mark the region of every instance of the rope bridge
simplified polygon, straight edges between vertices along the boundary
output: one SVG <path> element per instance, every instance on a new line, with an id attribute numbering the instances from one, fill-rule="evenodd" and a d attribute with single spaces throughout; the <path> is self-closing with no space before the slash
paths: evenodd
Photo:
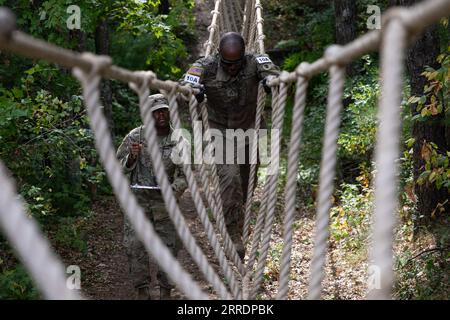
<path id="1" fill-rule="evenodd" d="M 177 99 L 180 94 L 188 102 L 192 122 L 202 118 L 208 150 L 212 147 L 205 101 L 199 106 L 194 96 L 198 90 L 170 81 L 162 81 L 151 71 L 130 71 L 113 65 L 109 57 L 87 53 L 79 54 L 33 38 L 15 29 L 15 18 L 9 10 L 2 8 L 0 12 L 0 48 L 33 59 L 42 59 L 73 69 L 73 75 L 80 81 L 98 153 L 113 189 L 125 214 L 145 247 L 180 290 L 190 299 L 209 299 L 207 295 L 184 269 L 163 243 L 130 190 L 128 180 L 121 170 L 105 117 L 100 109 L 99 86 L 102 79 L 116 79 L 127 83 L 138 96 L 145 137 L 167 210 L 185 247 L 207 280 L 221 299 L 254 299 L 261 286 L 270 242 L 276 202 L 278 173 L 268 174 L 264 183 L 262 201 L 257 214 L 254 230 L 250 235 L 251 207 L 257 165 L 251 165 L 248 193 L 245 206 L 244 242 L 251 247 L 245 263 L 241 261 L 225 227 L 217 170 L 214 164 L 200 164 L 199 170 L 206 201 L 202 199 L 191 165 L 183 165 L 189 188 L 197 211 L 225 279 L 221 278 L 211 266 L 189 229 L 174 195 L 162 162 L 153 119 L 148 107 L 150 89 L 158 90 L 167 96 L 170 106 L 171 119 L 175 128 L 181 128 Z M 408 8 L 392 8 L 383 17 L 382 32 L 377 30 L 368 33 L 346 45 L 329 47 L 322 58 L 311 63 L 302 63 L 291 73 L 283 71 L 280 76 L 269 81 L 272 92 L 272 129 L 282 129 L 289 86 L 295 84 L 294 104 L 287 163 L 287 179 L 284 191 L 285 199 L 283 230 L 284 245 L 280 265 L 279 285 L 277 299 L 286 299 L 288 294 L 296 194 L 296 181 L 308 82 L 313 76 L 329 71 L 329 88 L 324 140 L 320 174 L 314 249 L 308 299 L 320 299 L 327 248 L 329 217 L 335 172 L 337 141 L 341 119 L 342 101 L 346 65 L 365 54 L 375 51 L 381 52 L 381 98 L 379 102 L 379 123 L 375 153 L 377 173 L 375 180 L 375 208 L 373 216 L 373 244 L 371 250 L 371 264 L 380 268 L 380 288 L 368 291 L 367 299 L 389 299 L 394 278 L 392 256 L 393 231 L 397 206 L 398 166 L 401 118 L 400 113 L 404 56 L 408 45 L 427 27 L 450 14 L 450 0 L 429 0 Z M 0 160 L 0 226 L 46 299 L 79 299 L 83 297 L 75 291 L 67 289 L 63 266 L 40 231 L 36 222 L 28 217 L 5 165 Z M 259 0 L 227 1 L 216 0 L 209 29 L 209 37 L 205 44 L 205 55 L 210 55 L 217 49 L 221 33 L 228 31 L 240 31 L 246 41 L 248 52 L 265 53 L 261 2 Z M 260 84 L 254 129 L 259 129 L 265 100 L 265 92 Z M 278 162 L 279 140 L 275 139 L 271 151 L 271 164 Z M 251 163 L 257 163 L 257 143 L 252 143 Z M 201 137 L 199 125 L 193 125 L 194 137 Z M 207 208 L 211 208 L 215 223 L 208 217 Z"/>

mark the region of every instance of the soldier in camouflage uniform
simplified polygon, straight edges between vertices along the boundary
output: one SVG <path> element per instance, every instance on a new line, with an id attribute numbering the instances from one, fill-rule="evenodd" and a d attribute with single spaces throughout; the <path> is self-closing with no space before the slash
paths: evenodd
<path id="1" fill-rule="evenodd" d="M 137 295 L 139 299 L 148 299 L 155 298 L 166 299 L 170 298 L 170 291 L 173 287 L 165 273 L 159 270 L 156 273 L 157 279 L 151 279 L 151 270 L 157 268 L 156 264 L 148 255 L 142 243 L 137 238 L 128 219 L 125 218 L 124 241 L 129 261 L 129 269 Z M 158 186 L 153 170 L 151 157 L 147 150 L 147 143 L 143 134 L 143 125 L 132 130 L 124 139 L 117 152 L 117 156 L 121 163 L 124 171 L 130 177 L 131 186 Z M 182 195 L 187 186 L 182 167 L 173 163 L 170 156 L 175 143 L 171 140 L 170 117 L 167 99 L 160 93 L 149 97 L 154 101 L 151 105 L 151 111 L 155 120 L 155 127 L 157 131 L 158 140 L 166 171 L 175 193 L 178 199 Z M 133 187 L 133 191 L 159 236 L 170 249 L 175 257 L 180 249 L 180 242 L 173 224 L 166 210 L 162 196 L 159 190 L 140 189 Z M 157 281 L 159 285 L 159 297 L 155 297 L 153 285 Z"/>
<path id="2" fill-rule="evenodd" d="M 230 32 L 223 35 L 221 39 L 218 53 L 198 60 L 192 65 L 181 80 L 181 84 L 188 84 L 202 91 L 196 97 L 199 102 L 203 101 L 205 93 L 207 97 L 207 107 L 210 127 L 221 131 L 224 138 L 223 146 L 227 145 L 225 129 L 241 129 L 245 130 L 254 128 L 259 83 L 262 81 L 266 91 L 269 92 L 266 82 L 268 76 L 277 76 L 280 72 L 278 67 L 274 65 L 268 56 L 263 54 L 245 54 L 245 42 L 239 33 Z M 250 168 L 249 161 L 250 152 L 248 143 L 244 146 L 246 160 L 244 164 L 237 164 L 236 159 L 236 153 L 231 157 L 236 160 L 233 164 L 226 163 L 226 149 L 223 153 L 223 159 L 216 159 L 217 166 L 227 229 L 242 259 L 245 254 L 245 249 L 242 243 L 242 237 L 244 220 L 243 205 L 246 200 Z M 238 150 L 235 146 L 234 150 Z"/>

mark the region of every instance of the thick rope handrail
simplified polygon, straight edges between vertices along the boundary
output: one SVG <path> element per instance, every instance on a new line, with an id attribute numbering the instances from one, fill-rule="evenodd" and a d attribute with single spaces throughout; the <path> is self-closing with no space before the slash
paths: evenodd
<path id="1" fill-rule="evenodd" d="M 230 19 L 230 13 L 226 4 L 226 1 L 221 1 L 220 6 L 221 4 L 221 12 L 224 13 L 220 16 L 223 18 L 223 23 L 222 30 L 220 31 L 224 32 L 233 31 L 233 28 L 232 23 Z"/>
<path id="2" fill-rule="evenodd" d="M 262 17 L 262 6 L 260 2 L 260 0 L 256 0 L 255 2 L 256 18 L 256 27 L 257 31 L 256 36 L 257 48 L 257 52 L 264 55 L 265 51 L 264 40 L 265 36 L 263 32 L 263 23 L 264 19 Z"/>
<path id="3" fill-rule="evenodd" d="M 156 233 L 150 221 L 146 218 L 144 213 L 130 189 L 128 180 L 122 172 L 122 169 L 116 157 L 112 141 L 106 120 L 100 108 L 99 93 L 99 85 L 101 78 L 100 74 L 101 68 L 105 67 L 110 63 L 109 59 L 88 54 L 84 54 L 81 56 L 86 62 L 91 64 L 90 72 L 87 72 L 79 68 L 74 68 L 73 72 L 75 77 L 81 82 L 85 99 L 85 103 L 90 119 L 90 124 L 94 134 L 96 147 L 110 182 L 128 219 L 129 219 L 138 237 L 142 242 L 149 253 L 156 258 L 159 264 L 181 291 L 189 297 L 193 299 L 207 299 L 207 295 L 204 294 L 198 286 L 184 270 L 170 252 Z"/>
<path id="4" fill-rule="evenodd" d="M 209 37 L 206 43 L 205 44 L 205 56 L 209 56 L 212 53 L 213 49 L 218 47 L 218 42 L 217 40 L 219 32 L 217 23 L 219 18 L 220 13 L 219 9 L 220 11 L 221 0 L 216 0 L 214 9 L 212 12 L 212 17 L 210 26 L 208 28 L 209 32 Z"/>
<path id="5" fill-rule="evenodd" d="M 344 65 L 360 57 L 365 54 L 371 53 L 379 48 L 381 41 L 381 30 L 374 30 L 363 35 L 342 47 L 340 51 L 330 59 L 325 56 L 315 61 L 306 67 L 300 68 L 300 64 L 296 69 L 283 79 L 283 81 L 292 82 L 296 81 L 298 76 L 312 77 L 321 73 L 325 72 L 334 64 Z M 431 1 L 424 1 L 408 8 L 390 8 L 382 18 L 383 24 L 393 17 L 399 17 L 412 36 L 408 38 L 410 44 L 414 40 L 414 36 L 421 32 L 428 26 L 442 18 L 450 15 L 450 1 L 446 0 L 433 0 Z M 268 82 L 269 86 L 279 85 L 281 79 L 277 77 Z"/>
<path id="6" fill-rule="evenodd" d="M 308 84 L 308 80 L 302 77 L 298 77 L 294 103 L 292 118 L 296 120 L 292 122 L 287 168 L 287 179 L 285 189 L 285 202 L 283 227 L 283 241 L 284 245 L 280 263 L 279 287 L 277 299 L 286 299 L 289 291 L 289 279 L 291 260 L 291 253 L 293 241 L 293 226 L 296 212 L 295 208 L 297 185 L 297 175 L 302 133 L 304 118 L 304 113 L 306 102 L 306 95 Z"/>
<path id="7" fill-rule="evenodd" d="M 211 246 L 212 246 L 214 253 L 217 258 L 226 278 L 229 282 L 234 298 L 241 299 L 241 293 L 234 273 L 217 238 L 214 228 L 209 218 L 198 187 L 192 168 L 188 159 L 189 155 L 183 152 L 182 165 L 195 207 L 202 223 Z M 170 108 L 171 120 L 174 125 L 175 129 L 182 129 L 180 118 L 178 112 L 178 106 L 177 101 L 176 88 L 174 88 L 171 93 L 165 92 L 164 93 L 168 98 Z M 190 103 L 194 102 L 196 98 L 191 95 L 190 99 Z"/>
<path id="8" fill-rule="evenodd" d="M 271 158 L 270 162 L 271 172 L 268 173 L 269 187 L 269 197 L 267 201 L 267 210 L 259 257 L 256 271 L 255 271 L 253 287 L 250 297 L 254 299 L 261 285 L 263 277 L 263 273 L 265 268 L 271 237 L 273 223 L 275 215 L 275 207 L 277 199 L 277 185 L 279 173 L 279 159 L 281 147 L 281 140 L 280 133 L 283 127 L 284 113 L 287 97 L 288 84 L 282 83 L 279 87 L 278 97 L 274 106 L 273 113 L 272 131 L 276 130 L 276 134 L 271 141 Z M 282 72 L 281 78 L 282 77 L 288 72 Z"/>
<path id="9" fill-rule="evenodd" d="M 80 53 L 65 49 L 39 39 L 36 39 L 20 31 L 16 30 L 6 32 L 0 29 L 0 49 L 4 49 L 29 58 L 46 60 L 65 67 L 72 68 L 77 67 L 86 72 L 90 71 L 91 66 L 82 56 Z M 142 80 L 136 73 L 114 65 L 111 65 L 101 70 L 101 75 L 103 78 L 119 80 L 125 83 L 133 82 L 139 84 Z M 168 81 L 163 81 L 156 78 L 150 83 L 151 89 L 161 89 L 170 91 L 174 86 Z M 188 95 L 192 89 L 188 86 L 178 86 L 178 91 L 183 94 Z M 197 89 L 193 89 L 197 93 Z M 2 9 L 3 13 L 6 10 Z"/>
<path id="10" fill-rule="evenodd" d="M 382 88 L 381 99 L 379 103 L 379 128 L 376 139 L 375 154 L 376 171 L 375 180 L 375 209 L 373 219 L 373 243 L 371 255 L 373 265 L 379 272 L 380 288 L 372 288 L 368 293 L 368 299 L 390 299 L 393 280 L 393 263 L 392 259 L 393 249 L 393 231 L 395 225 L 398 202 L 398 166 L 397 162 L 400 152 L 401 105 L 403 73 L 406 43 L 406 27 L 400 19 L 393 19 L 386 27 L 381 53 L 382 57 L 381 64 Z"/>
<path id="11" fill-rule="evenodd" d="M 76 291 L 67 289 L 64 268 L 60 261 L 55 255 L 48 242 L 42 235 L 36 222 L 26 214 L 24 205 L 17 195 L 12 178 L 8 176 L 7 169 L 0 160 L 0 226 L 3 230 L 7 238 L 36 283 L 41 292 L 46 299 L 80 299 L 81 297 Z"/>
<path id="12" fill-rule="evenodd" d="M 249 32 L 249 22 L 251 19 L 251 7 L 253 3 L 253 1 L 245 1 L 245 5 L 244 6 L 242 22 L 241 31 L 241 35 L 243 36 L 244 40 L 248 40 Z"/>
<path id="13" fill-rule="evenodd" d="M 152 79 L 148 77 L 146 72 L 140 73 L 144 80 L 140 86 L 130 83 L 130 87 L 135 90 L 139 97 L 141 114 L 144 125 L 144 136 L 147 142 L 148 140 L 147 149 L 151 157 L 155 175 L 161 190 L 161 194 L 164 200 L 166 207 L 168 213 L 183 244 L 207 280 L 211 284 L 222 299 L 231 299 L 231 295 L 227 290 L 224 284 L 209 263 L 205 255 L 196 242 L 190 231 L 178 205 L 162 161 L 162 157 L 157 140 L 157 136 L 154 129 L 155 123 L 152 113 L 150 111 L 149 86 L 148 82 Z"/>
<path id="14" fill-rule="evenodd" d="M 247 44 L 247 51 L 251 51 L 250 52 L 254 51 L 254 40 L 256 32 L 256 26 L 255 22 L 256 18 L 256 13 L 255 6 L 256 2 L 257 1 L 253 0 L 251 4 L 250 10 L 251 10 L 250 14 L 250 18 L 248 23 L 250 24 L 247 38 L 245 39 Z"/>
<path id="15" fill-rule="evenodd" d="M 342 98 L 345 80 L 345 67 L 341 66 L 332 66 L 330 69 L 330 80 L 326 122 L 325 128 L 322 159 L 320 169 L 318 200 L 316 217 L 315 238 L 315 243 L 313 257 L 311 261 L 311 272 L 309 288 L 309 299 L 319 299 L 321 294 L 321 283 L 324 276 L 324 269 L 326 258 L 328 245 L 329 225 L 329 211 L 332 205 L 331 199 L 334 188 L 335 168 L 337 157 L 337 143 L 341 119 L 340 115 L 343 107 Z M 330 47 L 327 54 L 333 54 L 333 51 L 338 51 L 337 47 Z"/>

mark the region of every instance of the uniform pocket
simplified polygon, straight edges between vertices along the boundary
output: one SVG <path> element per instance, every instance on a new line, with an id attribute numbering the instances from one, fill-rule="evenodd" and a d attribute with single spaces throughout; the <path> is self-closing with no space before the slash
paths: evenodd
<path id="1" fill-rule="evenodd" d="M 252 73 L 245 74 L 242 79 L 243 84 L 241 87 L 242 92 L 241 93 L 241 98 L 240 105 L 245 106 L 247 106 L 256 102 L 258 87 L 258 78 L 256 73 L 252 71 Z"/>
<path id="2" fill-rule="evenodd" d="M 140 161 L 143 166 L 147 168 L 151 168 L 152 166 L 152 162 L 151 157 L 147 150 L 147 143 L 143 143 L 142 146 L 141 152 Z"/>

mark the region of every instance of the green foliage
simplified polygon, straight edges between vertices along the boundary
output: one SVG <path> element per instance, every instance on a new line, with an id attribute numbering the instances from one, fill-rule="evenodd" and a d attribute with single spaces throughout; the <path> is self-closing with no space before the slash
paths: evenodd
<path id="1" fill-rule="evenodd" d="M 78 251 L 82 253 L 87 253 L 87 243 L 84 239 L 84 236 L 82 228 L 85 219 L 75 218 L 67 218 L 61 219 L 60 224 L 58 225 L 56 233 L 54 237 L 57 244 L 66 248 Z"/>
<path id="2" fill-rule="evenodd" d="M 429 83 L 424 88 L 424 95 L 420 97 L 412 96 L 407 102 L 411 104 L 417 104 L 416 108 L 419 113 L 413 120 L 424 121 L 431 120 L 433 116 L 444 113 L 449 114 L 449 103 L 448 99 L 450 92 L 450 46 L 446 52 L 438 56 L 437 62 L 441 64 L 440 68 L 436 70 L 430 67 L 426 67 L 422 75 L 426 77 Z"/>
<path id="3" fill-rule="evenodd" d="M 283 64 L 283 70 L 292 71 L 302 62 L 312 62 L 321 57 L 327 46 L 334 42 L 334 22 L 333 18 L 334 12 L 333 8 L 329 6 L 318 13 L 315 7 L 305 5 L 302 9 L 303 13 L 301 22 L 297 26 L 295 34 L 297 43 L 292 40 L 283 40 L 278 43 L 276 47 L 283 48 L 287 48 L 295 52 L 286 58 Z"/>
<path id="4" fill-rule="evenodd" d="M 188 12 L 186 7 L 178 3 L 168 15 L 157 15 L 154 4 L 133 2 L 127 5 L 127 7 L 118 6 L 112 11 L 113 19 L 121 22 L 112 38 L 112 55 L 117 63 L 122 66 L 131 69 L 140 69 L 145 70 L 150 69 L 156 73 L 159 78 L 166 79 L 171 77 L 175 79 L 181 76 L 187 54 L 185 46 L 182 40 L 175 34 L 174 29 L 185 34 L 190 32 L 188 26 L 192 27 L 193 24 L 192 17 Z M 186 5 L 190 6 L 189 1 Z M 184 15 L 179 16 L 182 12 Z M 180 28 L 183 24 L 184 28 Z"/>
<path id="5" fill-rule="evenodd" d="M 337 193 L 336 206 L 334 206 L 330 212 L 330 232 L 332 237 L 337 241 L 343 241 L 346 248 L 358 248 L 362 246 L 367 238 L 369 231 L 371 213 L 373 209 L 373 190 L 369 187 L 370 181 L 370 173 L 365 166 L 360 166 L 361 175 L 357 177 L 358 184 L 354 184 L 342 183 Z"/>
<path id="6" fill-rule="evenodd" d="M 38 299 L 39 295 L 30 277 L 26 271 L 21 265 L 20 265 L 15 268 L 3 271 L 0 275 L 0 300 L 12 299 L 16 300 L 18 299 L 23 300 Z"/>
<path id="7" fill-rule="evenodd" d="M 438 146 L 434 143 L 424 143 L 422 147 L 421 154 L 422 157 L 425 161 L 424 171 L 420 175 L 417 180 L 417 183 L 421 185 L 427 183 L 435 183 L 437 188 L 439 189 L 443 187 L 449 189 L 450 189 L 450 168 L 449 164 L 450 152 L 448 151 L 444 154 L 438 153 Z"/>
<path id="8" fill-rule="evenodd" d="M 414 121 L 422 121 L 429 122 L 444 121 L 444 125 L 449 125 L 450 113 L 450 106 L 449 102 L 450 90 L 450 47 L 448 47 L 446 52 L 438 56 L 437 61 L 441 66 L 436 70 L 430 67 L 426 67 L 422 75 L 426 77 L 428 81 L 424 88 L 424 95 L 420 97 L 411 96 L 407 102 L 412 105 L 416 105 L 417 114 L 411 119 Z M 425 141 L 422 145 L 420 152 L 421 157 L 425 163 L 419 177 L 416 182 L 421 185 L 426 184 L 435 184 L 438 189 L 444 188 L 450 191 L 450 152 L 446 150 L 432 141 Z M 411 148 L 415 142 L 413 138 L 408 141 L 408 148 Z M 440 211 L 444 210 L 443 204 L 437 207 Z M 436 213 L 433 211 L 432 216 Z"/>
<path id="9" fill-rule="evenodd" d="M 29 208 L 32 214 L 39 218 L 56 213 L 67 215 L 79 215 L 86 211 L 90 202 L 90 195 L 85 191 L 102 184 L 104 174 L 96 158 L 96 153 L 84 109 L 83 110 L 81 97 L 74 95 L 67 101 L 62 100 L 54 96 L 47 91 L 37 89 L 36 81 L 42 76 L 42 70 L 37 66 L 25 72 L 25 76 L 21 80 L 21 85 L 10 89 L 0 88 L 0 141 L 3 147 L 0 153 L 0 157 L 4 160 L 18 181 L 21 194 L 29 204 Z"/>
<path id="10" fill-rule="evenodd" d="M 338 141 L 340 157 L 360 161 L 368 161 L 372 153 L 375 142 L 377 104 L 379 92 L 379 86 L 376 71 L 371 67 L 372 61 L 369 56 L 365 56 L 363 59 L 367 68 L 371 68 L 368 75 L 354 77 L 354 79 L 347 84 L 344 94 L 344 101 L 349 101 L 345 108 L 342 119 L 342 126 Z"/>
<path id="11" fill-rule="evenodd" d="M 79 84 L 67 69 L 42 61 L 35 61 L 2 51 L 0 55 L 0 158 L 7 165 L 17 184 L 18 192 L 26 203 L 28 214 L 37 219 L 44 231 L 49 232 L 51 239 L 60 247 L 85 253 L 87 249 L 82 227 L 83 219 L 90 211 L 92 198 L 98 193 L 111 192 L 98 159 L 93 137 L 83 103 Z M 184 43 L 193 40 L 194 22 L 192 14 L 193 0 L 181 0 L 171 1 L 170 14 L 164 15 L 158 14 L 159 1 L 95 0 L 84 0 L 75 2 L 68 0 L 37 1 L 19 0 L 0 0 L 0 4 L 10 7 L 16 15 L 19 29 L 36 37 L 68 49 L 96 51 L 96 29 L 105 20 L 109 28 L 110 53 L 115 64 L 134 70 L 152 70 L 161 78 L 177 79 L 185 67 L 186 49 Z M 136 94 L 129 89 L 128 85 L 111 81 L 115 137 L 122 137 L 141 122 Z M 7 250 L 0 251 L 10 263 L 0 268 L 0 298 L 24 299 L 37 297 L 24 269 L 14 269 L 12 253 Z M 81 30 L 68 30 L 67 20 L 71 14 L 67 12 L 68 6 L 74 4 L 81 8 Z M 0 237 L 0 246 L 5 243 Z"/>
<path id="12" fill-rule="evenodd" d="M 395 262 L 395 266 L 397 277 L 394 293 L 397 299 L 434 300 L 447 299 L 450 295 L 450 283 L 449 279 L 450 271 L 450 265 L 448 262 L 450 258 L 450 232 L 447 224 L 440 222 L 439 224 L 423 227 L 420 231 L 413 231 L 413 224 L 406 225 L 400 233 L 403 238 L 410 238 L 414 232 L 416 240 L 411 248 L 405 247 L 396 258 Z"/>
<path id="13" fill-rule="evenodd" d="M 118 146 L 121 142 L 121 138 L 125 136 L 130 130 L 136 127 L 142 123 L 140 116 L 139 105 L 137 96 L 134 92 L 130 90 L 128 86 L 118 82 L 111 82 L 112 90 L 114 92 L 112 104 L 113 116 L 116 137 L 120 140 L 115 142 Z"/>
<path id="14" fill-rule="evenodd" d="M 281 242 L 282 243 L 277 243 L 273 244 L 270 246 L 268 256 L 269 254 L 268 262 L 263 274 L 264 281 L 275 281 L 279 278 L 280 268 L 280 263 L 283 247 L 283 243 Z"/>

